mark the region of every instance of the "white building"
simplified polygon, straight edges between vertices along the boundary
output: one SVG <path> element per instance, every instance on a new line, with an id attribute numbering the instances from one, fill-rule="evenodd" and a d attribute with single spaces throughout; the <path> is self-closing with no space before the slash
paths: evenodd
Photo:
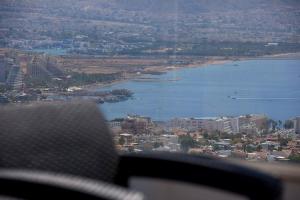
<path id="1" fill-rule="evenodd" d="M 110 128 L 121 128 L 121 121 L 109 121 L 108 124 Z"/>
<path id="2" fill-rule="evenodd" d="M 294 121 L 294 126 L 295 132 L 296 134 L 300 134 L 300 117 L 296 117 L 293 121 Z"/>
<path id="3" fill-rule="evenodd" d="M 221 132 L 232 133 L 231 123 L 230 119 L 226 117 L 223 117 L 216 120 L 216 130 L 220 131 Z"/>
<path id="4" fill-rule="evenodd" d="M 231 124 L 232 133 L 235 134 L 240 132 L 239 126 L 240 128 L 239 122 L 239 118 L 237 117 L 234 118 L 231 118 L 229 119 Z"/>
<path id="5" fill-rule="evenodd" d="M 219 118 L 176 118 L 171 120 L 169 125 L 173 128 L 180 128 L 190 130 L 206 129 L 208 132 L 217 131 L 229 133 L 233 133 L 231 118 L 223 117 Z M 238 125 L 236 121 L 234 123 L 235 129 L 238 129 Z M 235 130 L 236 132 L 239 130 Z"/>

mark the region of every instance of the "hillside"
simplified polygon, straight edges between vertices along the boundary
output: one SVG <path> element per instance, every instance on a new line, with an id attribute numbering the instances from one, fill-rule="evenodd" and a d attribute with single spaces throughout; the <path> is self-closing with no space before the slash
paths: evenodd
<path id="1" fill-rule="evenodd" d="M 61 40 L 76 40 L 76 37 L 84 35 L 80 40 L 87 43 L 81 43 L 71 47 L 77 51 L 83 51 L 77 49 L 87 46 L 89 53 L 94 49 L 107 49 L 102 53 L 111 52 L 139 52 L 156 48 L 158 43 L 165 47 L 170 47 L 170 43 L 185 49 L 192 49 L 191 44 L 206 42 L 244 42 L 261 43 L 275 42 L 300 44 L 300 1 L 294 0 L 250 0 L 246 1 L 242 0 L 164 0 L 64 0 L 1 0 L 0 5 L 0 47 L 26 48 L 63 47 L 69 47 L 61 44 Z"/>

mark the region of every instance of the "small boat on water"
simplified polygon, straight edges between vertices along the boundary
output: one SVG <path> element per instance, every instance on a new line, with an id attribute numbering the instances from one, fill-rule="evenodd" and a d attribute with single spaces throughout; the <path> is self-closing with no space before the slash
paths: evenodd
<path id="1" fill-rule="evenodd" d="M 238 98 L 236 97 L 238 93 L 237 91 L 234 91 L 234 96 L 229 95 L 226 97 L 236 100 Z"/>
<path id="2" fill-rule="evenodd" d="M 230 95 L 226 97 L 236 100 L 237 98 L 233 96 L 230 96 Z"/>

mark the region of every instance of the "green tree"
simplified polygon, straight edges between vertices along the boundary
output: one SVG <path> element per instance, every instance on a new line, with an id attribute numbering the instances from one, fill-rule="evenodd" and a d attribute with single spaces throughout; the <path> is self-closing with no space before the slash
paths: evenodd
<path id="1" fill-rule="evenodd" d="M 163 146 L 163 144 L 159 142 L 155 142 L 153 145 L 154 148 L 160 148 L 158 147 Z"/>
<path id="2" fill-rule="evenodd" d="M 242 146 L 243 152 L 246 152 L 246 148 L 247 144 L 245 143 L 243 143 Z"/>
<path id="3" fill-rule="evenodd" d="M 206 139 L 208 139 L 209 138 L 209 134 L 206 132 L 203 133 L 203 138 Z"/>
<path id="4" fill-rule="evenodd" d="M 124 145 L 125 144 L 125 140 L 123 136 L 122 135 L 119 139 L 119 145 Z"/>
<path id="5" fill-rule="evenodd" d="M 221 136 L 221 132 L 217 130 L 214 131 L 209 134 L 209 135 L 208 139 L 215 140 L 219 140 Z"/>
<path id="6" fill-rule="evenodd" d="M 288 158 L 291 162 L 295 162 L 300 163 L 300 155 L 298 154 L 292 154 L 294 155 L 290 155 Z"/>
<path id="7" fill-rule="evenodd" d="M 280 137 L 279 142 L 281 147 L 282 146 L 287 146 L 288 142 L 288 139 Z"/>
<path id="8" fill-rule="evenodd" d="M 294 126 L 294 124 L 292 120 L 286 120 L 284 124 L 284 128 L 287 129 L 292 129 Z"/>
<path id="9" fill-rule="evenodd" d="M 230 134 L 225 132 L 221 132 L 220 134 L 220 138 L 223 139 L 232 139 L 232 134 Z"/>
<path id="10" fill-rule="evenodd" d="M 8 90 L 9 90 L 8 86 L 7 86 L 3 84 L 4 85 L 0 84 L 0 93 L 3 93 L 7 91 Z"/>
<path id="11" fill-rule="evenodd" d="M 260 152 L 262 150 L 262 146 L 259 144 L 258 146 L 257 144 L 256 151 Z"/>
<path id="12" fill-rule="evenodd" d="M 191 148 L 192 148 L 196 146 L 196 141 L 189 135 L 183 135 L 179 137 L 179 141 L 181 148 L 184 152 L 186 152 Z"/>
<path id="13" fill-rule="evenodd" d="M 245 152 L 251 153 L 253 152 L 258 148 L 252 145 L 246 145 L 245 150 L 247 151 Z"/>
<path id="14" fill-rule="evenodd" d="M 275 120 L 271 119 L 268 120 L 269 127 L 273 128 L 272 129 L 272 131 L 275 131 L 278 125 L 278 124 Z"/>

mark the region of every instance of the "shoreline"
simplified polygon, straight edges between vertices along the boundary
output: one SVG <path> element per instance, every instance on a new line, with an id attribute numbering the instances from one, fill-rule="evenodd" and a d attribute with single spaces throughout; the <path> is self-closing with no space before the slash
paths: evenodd
<path id="1" fill-rule="evenodd" d="M 297 53 L 290 53 L 278 54 L 268 55 L 253 57 L 236 57 L 226 58 L 228 59 L 221 57 L 222 58 L 215 57 L 207 60 L 197 61 L 184 65 L 178 66 L 174 65 L 156 66 L 147 67 L 143 69 L 141 69 L 145 72 L 159 72 L 166 73 L 179 70 L 193 68 L 207 67 L 211 65 L 220 65 L 233 62 L 251 60 L 270 60 L 274 59 L 279 60 L 286 60 L 284 59 L 291 60 L 296 60 L 300 59 L 300 52 L 295 52 Z M 109 87 L 114 85 L 143 77 L 146 74 L 129 74 L 131 75 L 123 79 L 113 81 L 109 83 L 97 83 L 88 85 L 80 86 L 84 89 L 89 90 L 104 89 L 105 87 Z"/>
<path id="2" fill-rule="evenodd" d="M 202 62 L 188 64 L 183 66 L 173 66 L 175 65 L 167 66 L 160 66 L 155 68 L 157 69 L 153 69 L 156 67 L 153 67 L 145 68 L 144 71 L 153 72 L 158 72 L 167 73 L 172 71 L 183 70 L 181 69 L 195 68 L 206 67 L 210 65 L 216 65 L 225 64 L 230 62 L 234 62 L 234 60 L 232 59 L 219 59 L 217 60 L 210 60 Z M 87 85 L 81 86 L 82 89 L 90 90 L 103 89 L 106 87 L 108 87 L 121 83 L 140 78 L 141 78 L 146 74 L 131 74 L 130 76 L 123 79 L 113 81 L 109 83 L 98 83 Z M 238 59 L 241 60 L 241 59 L 242 58 Z"/>
<path id="3" fill-rule="evenodd" d="M 124 74 L 126 75 L 110 82 L 102 82 L 90 84 L 83 85 L 77 86 L 85 90 L 94 90 L 101 89 L 121 83 L 136 79 L 142 78 L 149 74 L 153 74 L 166 73 L 179 70 L 192 68 L 207 67 L 213 65 L 220 65 L 233 62 L 249 60 L 287 60 L 300 60 L 300 52 L 293 53 L 282 53 L 270 55 L 256 56 L 249 57 L 245 56 L 238 57 L 238 56 L 225 57 L 223 56 L 212 56 L 204 57 L 190 56 L 166 57 L 156 63 L 151 63 L 149 58 L 145 57 L 147 63 L 143 63 L 143 57 L 139 58 L 137 64 L 130 60 L 130 56 L 122 56 L 122 59 L 129 59 L 131 65 L 133 62 L 133 69 L 136 71 L 130 71 L 131 69 L 125 64 L 126 67 L 122 68 L 122 64 L 118 63 L 121 66 L 109 69 L 109 67 L 105 65 L 107 61 L 103 61 L 104 65 L 103 67 L 101 62 L 96 65 L 93 63 L 89 64 L 92 66 L 94 65 L 100 68 L 101 70 L 104 66 L 104 73 L 111 73 L 115 70 L 126 73 Z M 1 51 L 9 51 L 7 49 L 0 48 Z M 172 61 L 176 61 L 173 65 Z M 113 59 L 112 62 L 116 62 Z M 55 57 L 60 57 L 59 55 Z M 108 62 L 110 61 L 108 58 Z M 93 57 L 90 58 L 93 59 Z"/>

